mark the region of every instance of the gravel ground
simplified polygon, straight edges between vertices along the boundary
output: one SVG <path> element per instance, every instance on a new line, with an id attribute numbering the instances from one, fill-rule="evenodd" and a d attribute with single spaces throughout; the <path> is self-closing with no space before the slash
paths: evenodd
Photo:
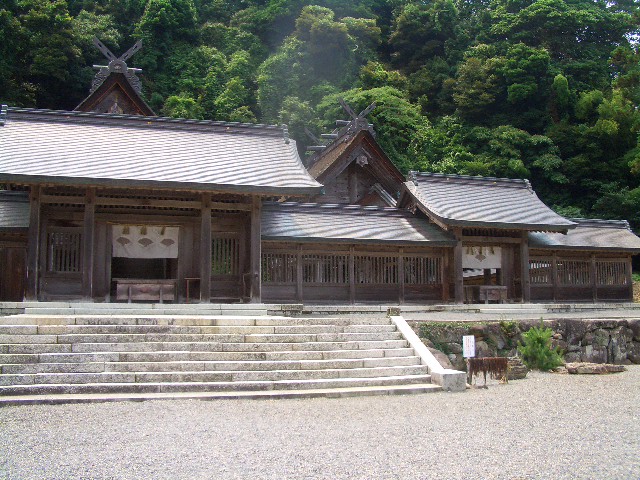
<path id="1" fill-rule="evenodd" d="M 0 479 L 304 479 L 619 479 L 640 480 L 640 366 L 630 366 L 627 372 L 605 376 L 584 376 L 532 373 L 526 379 L 457 394 L 447 393 L 402 396 L 331 399 L 256 401 L 167 401 L 72 405 L 9 407 L 0 409 Z"/>

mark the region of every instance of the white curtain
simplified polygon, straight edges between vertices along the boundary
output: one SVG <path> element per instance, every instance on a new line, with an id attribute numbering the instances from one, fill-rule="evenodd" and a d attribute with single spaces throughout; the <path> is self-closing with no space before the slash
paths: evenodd
<path id="1" fill-rule="evenodd" d="M 493 246 L 474 246 L 472 247 L 464 247 L 463 258 L 463 268 L 482 269 L 496 269 L 501 268 L 501 248 Z"/>
<path id="2" fill-rule="evenodd" d="M 117 257 L 150 259 L 151 258 L 178 258 L 178 250 L 179 227 L 138 225 L 113 225 L 112 250 L 112 256 Z"/>

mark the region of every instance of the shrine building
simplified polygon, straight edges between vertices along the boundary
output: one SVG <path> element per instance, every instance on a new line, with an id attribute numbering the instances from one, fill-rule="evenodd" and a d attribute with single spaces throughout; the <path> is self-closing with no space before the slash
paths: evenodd
<path id="1" fill-rule="evenodd" d="M 157 117 L 140 95 L 140 82 L 125 62 L 141 45 L 118 58 L 97 42 L 110 62 L 99 70 L 89 96 L 72 112 L 1 106 L 0 118 L 0 232 L 0 300 L 87 300 L 97 302 L 240 302 L 332 304 L 388 303 L 632 301 L 631 258 L 640 251 L 640 240 L 624 221 L 568 219 L 556 214 L 538 198 L 528 181 L 412 172 L 405 179 L 379 145 L 365 111 L 358 114 L 343 104 L 349 119 L 337 122 L 337 129 L 311 148 L 316 152 L 303 163 L 285 127 Z"/>

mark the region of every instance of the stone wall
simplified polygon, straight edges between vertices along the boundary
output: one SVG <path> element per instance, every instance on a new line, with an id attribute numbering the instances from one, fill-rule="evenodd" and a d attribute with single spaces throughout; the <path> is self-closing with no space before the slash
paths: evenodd
<path id="1" fill-rule="evenodd" d="M 543 322 L 545 327 L 551 328 L 554 332 L 552 343 L 563 350 L 565 362 L 583 362 L 629 364 L 640 364 L 640 319 L 602 320 L 558 319 Z M 417 320 L 408 322 L 427 346 L 442 351 L 448 358 L 454 368 L 464 370 L 466 365 L 462 355 L 462 335 L 474 335 L 476 339 L 476 356 L 514 356 L 517 352 L 517 346 L 521 339 L 521 335 L 532 327 L 541 325 L 539 320 L 486 322 L 425 322 Z"/>

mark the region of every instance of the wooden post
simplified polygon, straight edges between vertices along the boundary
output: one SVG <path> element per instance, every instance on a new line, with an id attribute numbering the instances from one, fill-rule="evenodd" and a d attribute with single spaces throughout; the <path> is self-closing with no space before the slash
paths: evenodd
<path id="1" fill-rule="evenodd" d="M 355 274 L 355 263 L 354 252 L 355 248 L 351 244 L 349 252 L 349 292 L 350 304 L 355 304 L 356 293 Z"/>
<path id="2" fill-rule="evenodd" d="M 454 276 L 455 280 L 454 293 L 455 303 L 461 304 L 464 303 L 464 291 L 463 268 L 463 256 L 462 233 L 462 229 L 458 228 L 454 230 L 457 242 L 454 248 Z"/>
<path id="3" fill-rule="evenodd" d="M 200 301 L 204 303 L 209 303 L 211 298 L 211 268 L 212 260 L 212 230 L 211 207 L 211 193 L 204 193 L 202 196 L 201 217 L 200 252 Z"/>
<path id="4" fill-rule="evenodd" d="M 259 196 L 252 196 L 250 244 L 250 261 L 251 283 L 251 303 L 261 303 L 261 200 Z"/>
<path id="5" fill-rule="evenodd" d="M 83 232 L 82 281 L 83 297 L 87 300 L 92 300 L 94 292 L 93 283 L 94 259 L 95 229 L 95 206 L 96 192 L 95 188 L 88 188 L 86 192 L 83 223 Z"/>
<path id="6" fill-rule="evenodd" d="M 551 268 L 552 281 L 553 301 L 556 302 L 558 295 L 558 269 L 557 271 L 558 265 L 557 252 L 554 251 L 552 255 L 552 270 Z"/>
<path id="7" fill-rule="evenodd" d="M 303 265 L 302 248 L 302 244 L 297 244 L 296 265 L 296 301 L 299 303 L 303 303 Z"/>
<path id="8" fill-rule="evenodd" d="M 515 298 L 514 271 L 514 248 L 512 244 L 503 245 L 501 257 L 502 285 L 507 286 L 507 299 L 511 300 Z"/>
<path id="9" fill-rule="evenodd" d="M 598 298 L 597 293 L 597 286 L 596 265 L 596 261 L 595 254 L 592 253 L 590 256 L 590 280 L 592 291 L 592 298 L 594 303 L 596 303 Z"/>
<path id="10" fill-rule="evenodd" d="M 41 219 L 40 204 L 40 185 L 32 185 L 30 192 L 30 215 L 28 235 L 27 254 L 27 282 L 25 296 L 27 300 L 38 300 L 39 267 L 40 247 L 40 223 Z"/>
<path id="11" fill-rule="evenodd" d="M 399 252 L 397 259 L 398 263 L 398 275 L 399 297 L 399 304 L 403 304 L 405 300 L 405 284 L 404 279 L 405 281 L 404 266 L 404 249 L 400 247 Z"/>
<path id="12" fill-rule="evenodd" d="M 633 289 L 632 266 L 632 256 L 628 256 L 627 258 L 626 267 L 626 279 L 628 290 L 628 295 L 627 300 L 629 301 L 633 301 Z"/>
<path id="13" fill-rule="evenodd" d="M 450 293 L 449 256 L 449 249 L 441 249 L 441 265 L 442 299 L 444 302 L 448 302 L 450 297 Z"/>
<path id="14" fill-rule="evenodd" d="M 522 301 L 525 303 L 529 303 L 531 300 L 530 281 L 529 268 L 529 255 L 528 232 L 523 232 L 520 247 L 521 256 Z"/>
<path id="15" fill-rule="evenodd" d="M 354 205 L 358 200 L 358 175 L 356 167 L 353 162 L 348 168 L 348 173 L 349 195 L 349 202 Z"/>

